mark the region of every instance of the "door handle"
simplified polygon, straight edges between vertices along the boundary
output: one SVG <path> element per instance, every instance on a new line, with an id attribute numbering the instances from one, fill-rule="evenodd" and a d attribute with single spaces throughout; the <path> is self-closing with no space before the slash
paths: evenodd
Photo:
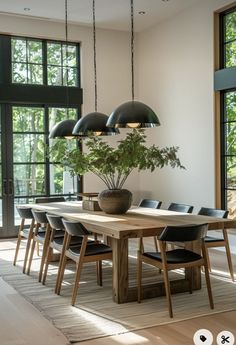
<path id="1" fill-rule="evenodd" d="M 13 180 L 11 179 L 3 179 L 3 195 L 6 196 L 13 196 L 14 191 Z"/>
<path id="2" fill-rule="evenodd" d="M 8 183 L 7 179 L 4 179 L 3 182 L 3 195 L 5 195 L 5 197 L 8 193 Z"/>
<path id="3" fill-rule="evenodd" d="M 8 181 L 8 192 L 9 196 L 13 196 L 14 186 L 13 185 L 13 181 L 14 180 L 10 179 Z"/>

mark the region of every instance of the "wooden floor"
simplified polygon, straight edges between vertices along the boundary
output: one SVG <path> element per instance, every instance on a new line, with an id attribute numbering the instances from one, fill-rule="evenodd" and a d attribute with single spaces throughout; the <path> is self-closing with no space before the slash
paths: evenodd
<path id="1" fill-rule="evenodd" d="M 68 344 L 66 338 L 47 320 L 43 317 L 41 313 L 37 310 L 4 281 L 0 277 L 0 345 L 64 345 Z M 223 330 L 231 331 L 236 336 L 236 328 L 235 324 L 236 315 L 236 311 L 231 311 L 203 317 L 168 324 L 134 332 L 130 332 L 125 334 L 97 339 L 89 341 L 77 343 L 77 345 L 117 345 L 121 344 L 130 345 L 155 345 L 188 345 L 193 344 L 193 335 L 198 329 L 207 328 L 212 332 L 215 339 L 218 333 Z M 217 252 L 214 256 L 214 264 L 217 264 L 217 269 L 226 271 L 224 252 Z"/>

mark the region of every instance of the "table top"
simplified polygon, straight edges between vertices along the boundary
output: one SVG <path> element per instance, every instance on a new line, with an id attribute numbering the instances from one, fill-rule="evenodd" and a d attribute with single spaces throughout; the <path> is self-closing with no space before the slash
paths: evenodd
<path id="1" fill-rule="evenodd" d="M 165 226 L 170 225 L 200 224 L 205 223 L 209 223 L 209 230 L 213 229 L 232 228 L 236 228 L 236 220 L 218 218 L 192 214 L 183 213 L 160 209 L 153 209 L 134 206 L 125 214 L 121 215 L 112 215 L 99 211 L 99 212 L 83 210 L 81 201 L 69 201 L 65 202 L 58 202 L 38 204 L 31 204 L 30 206 L 35 209 L 47 211 L 49 213 L 61 216 L 67 219 L 79 221 L 89 230 L 115 238 L 119 239 L 144 237 L 157 235 L 161 233 Z"/>

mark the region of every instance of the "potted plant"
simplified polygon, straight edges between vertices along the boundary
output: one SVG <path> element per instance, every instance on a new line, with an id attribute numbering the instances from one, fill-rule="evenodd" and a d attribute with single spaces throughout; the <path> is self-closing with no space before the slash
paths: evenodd
<path id="1" fill-rule="evenodd" d="M 99 193 L 98 200 L 101 209 L 108 213 L 125 213 L 131 205 L 132 200 L 132 196 L 131 192 L 123 188 L 124 184 L 128 177 L 134 169 L 138 169 L 138 171 L 147 170 L 153 171 L 157 168 L 162 168 L 169 164 L 172 168 L 176 167 L 183 168 L 177 155 L 178 147 L 170 147 L 160 148 L 154 145 L 148 147 L 145 145 L 146 141 L 146 136 L 144 130 L 140 129 L 133 129 L 133 131 L 128 133 L 124 139 L 120 140 L 115 148 L 111 146 L 100 137 L 96 136 L 92 136 L 87 139 L 85 143 L 89 151 L 84 153 L 76 148 L 69 148 L 67 143 L 58 140 L 53 146 L 52 150 L 55 161 L 59 161 L 70 171 L 71 175 L 83 175 L 87 172 L 91 172 L 98 176 L 103 181 L 107 189 Z M 117 199 L 121 201 L 117 206 Z"/>

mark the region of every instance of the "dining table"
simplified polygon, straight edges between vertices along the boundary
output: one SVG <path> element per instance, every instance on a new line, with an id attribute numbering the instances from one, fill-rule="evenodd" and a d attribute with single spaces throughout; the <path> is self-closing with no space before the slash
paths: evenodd
<path id="1" fill-rule="evenodd" d="M 43 210 L 51 214 L 57 215 L 69 220 L 79 221 L 88 229 L 93 232 L 104 236 L 111 247 L 113 252 L 112 285 L 112 293 L 113 301 L 117 303 L 123 303 L 137 300 L 137 286 L 129 287 L 129 239 L 158 236 L 167 225 L 180 226 L 190 224 L 202 224 L 207 223 L 209 227 L 209 231 L 220 229 L 236 229 L 236 220 L 218 218 L 193 214 L 183 213 L 160 209 L 152 209 L 133 206 L 124 214 L 119 215 L 113 214 L 107 214 L 101 211 L 90 211 L 82 209 L 82 201 L 67 201 L 63 202 L 59 202 L 36 204 L 29 204 L 34 209 Z M 142 286 L 143 298 L 149 298 L 165 294 L 163 281 Z M 171 281 L 171 289 L 172 293 L 184 292 L 188 290 L 188 279 L 189 270 L 185 270 L 185 277 Z M 193 280 L 193 289 L 201 289 L 201 273 L 200 269 L 194 269 Z M 200 253 L 200 242 L 196 241 L 189 243 L 188 248 Z"/>

